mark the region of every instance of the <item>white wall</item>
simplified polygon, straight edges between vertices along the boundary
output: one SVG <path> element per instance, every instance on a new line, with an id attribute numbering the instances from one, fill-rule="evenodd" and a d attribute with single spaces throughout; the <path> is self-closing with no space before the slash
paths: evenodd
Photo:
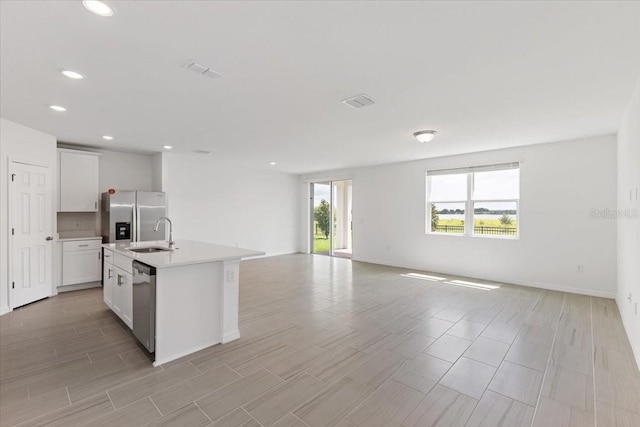
<path id="1" fill-rule="evenodd" d="M 136 190 L 153 191 L 152 160 L 152 155 L 146 155 L 104 150 L 93 150 L 102 153 L 100 157 L 99 188 L 101 193 L 107 191 L 111 188 L 122 190 Z"/>
<path id="2" fill-rule="evenodd" d="M 152 155 L 148 155 L 128 153 L 105 150 L 94 150 L 101 153 L 99 164 L 99 193 L 107 192 L 111 188 L 118 190 L 132 190 L 153 191 Z M 101 212 L 96 213 L 96 221 L 95 225 L 96 235 L 100 235 L 101 231 Z"/>
<path id="3" fill-rule="evenodd" d="M 0 314 L 6 313 L 9 309 L 8 300 L 9 292 L 8 285 L 9 281 L 7 260 L 9 246 L 8 232 L 9 228 L 8 217 L 8 175 L 9 161 L 19 161 L 51 167 L 51 173 L 53 194 L 56 194 L 57 184 L 55 179 L 57 172 L 56 137 L 40 132 L 4 119 L 0 118 L 0 247 Z M 51 231 L 55 234 L 55 218 L 54 197 L 52 197 L 52 204 L 50 208 L 54 230 Z"/>
<path id="4" fill-rule="evenodd" d="M 172 153 L 163 155 L 162 175 L 164 182 L 163 190 L 167 193 L 169 212 L 174 228 L 174 239 L 190 239 L 263 251 L 270 255 L 292 253 L 297 251 L 298 235 L 298 177 L 274 171 L 261 171 L 227 163 L 212 156 Z"/>
<path id="5" fill-rule="evenodd" d="M 614 298 L 616 286 L 616 221 L 591 219 L 590 209 L 615 209 L 616 161 L 616 136 L 605 136 L 380 166 L 320 173 L 301 177 L 301 249 L 308 251 L 309 220 L 308 180 L 353 177 L 353 256 L 355 260 L 466 276 Z M 429 169 L 439 169 L 506 162 L 521 160 L 520 238 L 515 240 L 434 235 L 425 235 L 425 172 Z M 584 264 L 584 273 L 577 272 L 577 264 Z"/>
<path id="6" fill-rule="evenodd" d="M 162 153 L 157 153 L 152 156 L 152 166 L 151 164 L 152 172 L 152 191 L 163 191 L 164 184 L 163 175 L 163 165 L 166 158 L 166 154 Z"/>
<path id="7" fill-rule="evenodd" d="M 618 279 L 617 302 L 629 340 L 633 348 L 637 363 L 640 368 L 640 193 L 640 81 L 633 95 L 631 103 L 626 111 L 618 133 L 617 156 L 618 163 L 617 188 L 618 201 L 617 244 L 618 261 L 617 266 Z M 627 298 L 632 295 L 631 301 Z"/>

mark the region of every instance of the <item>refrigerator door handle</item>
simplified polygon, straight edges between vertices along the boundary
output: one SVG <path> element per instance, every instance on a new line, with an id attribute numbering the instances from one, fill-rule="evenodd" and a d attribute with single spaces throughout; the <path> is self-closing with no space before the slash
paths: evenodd
<path id="1" fill-rule="evenodd" d="M 138 204 L 136 202 L 134 210 L 133 211 L 133 226 L 132 241 L 139 242 L 140 240 L 140 230 L 139 223 L 140 213 Z"/>

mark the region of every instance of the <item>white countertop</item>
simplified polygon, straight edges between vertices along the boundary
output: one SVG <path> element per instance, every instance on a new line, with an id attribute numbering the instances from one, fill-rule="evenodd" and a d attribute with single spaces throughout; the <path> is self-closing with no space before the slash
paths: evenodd
<path id="1" fill-rule="evenodd" d="M 130 247 L 136 248 L 153 246 L 168 247 L 167 241 L 150 241 L 130 243 L 122 243 L 102 244 L 103 247 L 114 251 L 130 258 L 157 268 L 165 268 L 195 264 L 231 260 L 249 257 L 264 255 L 264 252 L 247 249 L 219 245 L 189 240 L 176 240 L 175 247 L 172 251 L 166 251 L 151 253 L 137 253 L 126 249 Z"/>
<path id="2" fill-rule="evenodd" d="M 68 236 L 64 237 L 59 237 L 58 240 L 59 242 L 74 241 L 98 240 L 102 241 L 102 237 L 100 236 L 94 236 L 88 237 L 90 236 L 78 237 L 71 237 Z"/>

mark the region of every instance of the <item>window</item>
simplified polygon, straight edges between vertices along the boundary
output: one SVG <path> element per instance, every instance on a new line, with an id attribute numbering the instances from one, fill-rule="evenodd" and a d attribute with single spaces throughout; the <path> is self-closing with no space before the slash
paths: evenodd
<path id="1" fill-rule="evenodd" d="M 518 238 L 519 172 L 519 163 L 503 164 L 446 170 L 428 171 L 426 179 L 427 199 L 427 233 L 474 236 Z"/>

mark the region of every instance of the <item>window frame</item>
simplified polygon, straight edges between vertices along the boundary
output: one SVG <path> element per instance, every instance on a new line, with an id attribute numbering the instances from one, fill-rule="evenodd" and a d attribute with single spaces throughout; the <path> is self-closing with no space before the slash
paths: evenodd
<path id="1" fill-rule="evenodd" d="M 519 240 L 520 236 L 520 187 L 521 185 L 520 180 L 521 162 L 514 162 L 484 166 L 492 168 L 490 170 L 496 171 L 514 169 L 518 170 L 518 199 L 473 199 L 475 173 L 482 172 L 483 166 L 477 166 L 458 169 L 451 169 L 451 173 L 446 173 L 447 170 L 439 171 L 439 175 L 466 175 L 466 193 L 467 197 L 466 200 L 454 201 L 446 201 L 430 200 L 429 196 L 431 192 L 431 182 L 428 170 L 425 174 L 425 182 L 426 186 L 425 190 L 425 219 L 425 234 L 432 235 L 440 235 L 460 237 L 483 238 L 510 240 Z M 474 234 L 475 203 L 490 203 L 492 202 L 506 203 L 515 202 L 516 206 L 516 231 L 515 235 L 504 235 Z M 463 233 L 450 233 L 435 231 L 431 230 L 431 203 L 460 203 L 464 205 L 464 228 Z"/>
<path id="2" fill-rule="evenodd" d="M 427 220 L 425 224 L 426 230 L 426 234 L 444 235 L 462 237 L 466 235 L 467 229 L 467 222 L 469 191 L 469 186 L 468 175 L 467 177 L 466 190 L 467 200 L 445 201 L 429 200 L 428 196 L 431 191 L 431 182 L 428 176 L 425 173 L 426 189 L 425 197 L 426 195 L 427 201 L 425 205 L 427 213 Z M 434 231 L 431 230 L 431 203 L 458 203 L 464 205 L 464 228 L 462 233 L 450 233 Z M 449 175 L 458 175 L 456 172 Z M 459 175 L 463 175 L 460 172 Z"/>

